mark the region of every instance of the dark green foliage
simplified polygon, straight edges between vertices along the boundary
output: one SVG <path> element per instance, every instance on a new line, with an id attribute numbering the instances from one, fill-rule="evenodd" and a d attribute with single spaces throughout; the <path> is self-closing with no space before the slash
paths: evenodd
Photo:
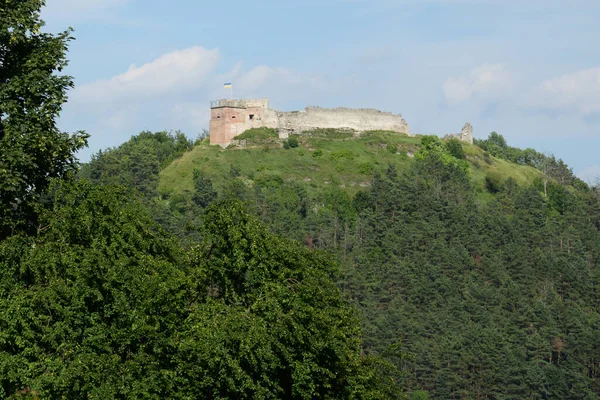
<path id="1" fill-rule="evenodd" d="M 127 142 L 118 147 L 99 152 L 93 156 L 90 162 L 82 166 L 79 176 L 98 184 L 117 184 L 135 188 L 138 192 L 146 197 L 153 197 L 158 195 L 157 185 L 159 170 L 191 148 L 193 143 L 180 131 L 173 134 L 164 131 L 154 133 L 145 131 L 133 137 Z"/>
<path id="2" fill-rule="evenodd" d="M 332 279 L 338 276 L 339 270 L 325 254 L 309 252 L 297 244 L 271 235 L 258 221 L 243 210 L 240 202 L 217 203 L 207 211 L 203 244 L 192 258 L 199 293 L 209 293 L 209 297 L 195 308 L 193 314 L 184 324 L 180 357 L 177 363 L 188 383 L 190 393 L 202 393 L 211 398 L 340 398 L 363 397 L 366 393 L 358 384 L 360 380 L 367 379 L 369 372 L 363 365 L 359 356 L 359 338 L 356 321 Z"/>
<path id="3" fill-rule="evenodd" d="M 496 193 L 500 192 L 503 188 L 504 184 L 503 179 L 501 175 L 497 173 L 488 173 L 485 178 L 485 186 L 487 190 L 491 193 Z"/>
<path id="4" fill-rule="evenodd" d="M 308 197 L 305 184 L 284 180 L 278 174 L 268 179 L 258 179 L 240 195 L 274 232 L 304 242 L 308 248 L 328 250 L 336 254 L 345 272 L 336 279 L 343 292 L 360 310 L 365 354 L 381 356 L 398 368 L 397 372 L 386 372 L 414 398 L 541 398 L 596 398 L 600 392 L 599 354 L 600 305 L 600 197 L 595 190 L 573 180 L 574 186 L 540 178 L 533 186 L 519 186 L 513 178 L 505 179 L 493 174 L 487 176 L 488 193 L 483 196 L 473 188 L 463 161 L 450 154 L 444 143 L 435 138 L 426 138 L 411 167 L 401 171 L 391 166 L 382 172 L 377 168 L 371 186 L 350 199 L 343 189 L 333 183 L 324 191 Z M 389 348 L 399 348 L 404 356 L 393 356 Z"/>
<path id="5" fill-rule="evenodd" d="M 288 144 L 290 148 L 297 148 L 299 145 L 299 143 L 297 135 L 290 135 L 288 139 L 287 140 L 287 144 Z"/>
<path id="6" fill-rule="evenodd" d="M 195 191 L 192 197 L 194 203 L 201 207 L 205 208 L 212 202 L 216 199 L 217 193 L 214 188 L 212 180 L 203 172 L 199 169 L 194 169 L 194 185 Z"/>
<path id="7" fill-rule="evenodd" d="M 314 152 L 313 150 L 312 156 L 315 157 L 319 157 L 323 155 L 321 154 L 323 154 L 321 150 L 315 150 Z"/>
<path id="8" fill-rule="evenodd" d="M 56 126 L 56 120 L 67 97 L 67 92 L 73 85 L 72 77 L 56 75 L 67 65 L 66 52 L 69 43 L 72 39 L 70 30 L 55 35 L 39 32 L 44 23 L 40 19 L 39 11 L 43 0 L 31 0 L 13 1 L 1 0 L 0 5 L 0 238 L 19 229 L 31 230 L 36 225 L 40 198 L 46 191 L 53 177 L 65 178 L 78 167 L 74 154 L 87 144 L 88 135 L 82 132 L 71 135 L 59 131 Z"/>
<path id="9" fill-rule="evenodd" d="M 333 281 L 339 276 L 339 268 L 325 253 L 311 252 L 296 243 L 273 236 L 235 200 L 211 206 L 204 217 L 203 240 L 188 256 L 182 253 L 176 242 L 160 229 L 126 190 L 83 183 L 56 188 L 53 208 L 41 217 L 43 228 L 37 236 L 18 235 L 0 242 L 0 396 L 7 397 L 20 393 L 38 393 L 41 398 L 343 398 L 382 398 L 390 389 L 373 371 L 374 359 L 360 357 L 360 329 L 355 316 Z"/>
<path id="10" fill-rule="evenodd" d="M 58 189 L 53 208 L 41 218 L 42 230 L 35 237 L 15 236 L 0 243 L 0 396 L 4 398 L 28 388 L 41 392 L 41 398 L 87 398 L 148 397 L 175 390 L 168 359 L 173 352 L 172 336 L 180 328 L 188 300 L 184 290 L 187 280 L 184 271 L 176 266 L 179 262 L 174 243 L 158 229 L 141 208 L 125 190 L 104 189 L 84 184 Z"/>
<path id="11" fill-rule="evenodd" d="M 464 150 L 461 141 L 455 138 L 453 138 L 448 140 L 445 144 L 447 150 L 449 154 L 456 158 L 461 160 L 466 158 Z"/>

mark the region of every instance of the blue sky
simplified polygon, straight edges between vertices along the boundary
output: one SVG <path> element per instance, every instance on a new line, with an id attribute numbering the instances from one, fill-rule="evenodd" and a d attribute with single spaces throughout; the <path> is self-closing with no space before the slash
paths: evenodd
<path id="1" fill-rule="evenodd" d="M 49 0 L 43 14 L 48 30 L 55 32 L 73 26 L 77 40 L 71 44 L 69 74 L 74 75 L 76 84 L 59 122 L 62 129 L 69 131 L 83 129 L 92 134 L 89 148 L 80 155 L 84 161 L 97 150 L 118 145 L 142 130 L 182 130 L 192 138 L 209 125 L 208 101 L 227 96 L 222 83 L 232 81 L 235 97 L 270 97 L 272 107 L 282 110 L 302 109 L 308 105 L 376 108 L 403 114 L 413 133 L 458 133 L 467 120 L 473 124 L 475 137 L 484 138 L 493 130 L 503 134 L 512 146 L 531 147 L 564 159 L 582 179 L 593 180 L 600 175 L 600 53 L 600 3 L 596 0 L 261 0 L 248 1 L 140 0 Z"/>

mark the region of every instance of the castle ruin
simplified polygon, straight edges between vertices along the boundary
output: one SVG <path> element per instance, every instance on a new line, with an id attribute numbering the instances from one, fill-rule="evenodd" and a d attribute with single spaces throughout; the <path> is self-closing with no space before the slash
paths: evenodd
<path id="1" fill-rule="evenodd" d="M 473 139 L 473 130 L 472 126 L 468 121 L 464 126 L 461 132 L 461 133 L 454 134 L 450 134 L 445 136 L 444 139 L 449 139 L 454 138 L 470 144 L 473 144 L 474 140 Z"/>
<path id="2" fill-rule="evenodd" d="M 282 112 L 270 109 L 268 99 L 260 99 L 258 100 L 220 100 L 211 102 L 210 143 L 226 146 L 238 135 L 249 129 L 263 127 L 276 129 L 279 133 L 280 138 L 285 139 L 291 134 L 319 128 L 348 129 L 360 132 L 375 130 L 393 131 L 408 134 L 409 126 L 401 115 L 370 109 L 358 109 L 340 108 L 330 109 L 318 107 L 307 107 L 304 111 Z"/>

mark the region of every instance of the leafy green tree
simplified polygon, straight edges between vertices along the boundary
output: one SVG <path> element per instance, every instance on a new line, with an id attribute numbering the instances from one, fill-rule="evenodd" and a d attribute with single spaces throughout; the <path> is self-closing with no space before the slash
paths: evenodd
<path id="1" fill-rule="evenodd" d="M 466 157 L 461 141 L 455 138 L 453 138 L 448 140 L 445 144 L 447 150 L 449 154 L 458 159 L 462 160 L 466 158 Z"/>
<path id="2" fill-rule="evenodd" d="M 194 169 L 194 187 L 195 191 L 192 198 L 194 202 L 199 206 L 205 208 L 212 202 L 216 199 L 217 193 L 213 186 L 213 182 L 203 171 L 199 169 Z"/>
<path id="3" fill-rule="evenodd" d="M 5 399 L 19 392 L 30 390 L 40 393 L 40 398 L 90 398 L 159 397 L 175 391 L 172 366 L 169 362 L 174 352 L 171 339 L 185 317 L 190 296 L 188 280 L 175 242 L 157 227 L 127 190 L 95 186 L 88 183 L 77 183 L 57 188 L 52 208 L 39 217 L 43 227 L 37 236 L 16 235 L 0 243 L 0 396 Z"/>
<path id="4" fill-rule="evenodd" d="M 197 283 L 196 293 L 209 293 L 208 297 L 197 305 L 181 330 L 178 366 L 188 385 L 184 391 L 209 398 L 382 398 L 383 394 L 369 366 L 360 356 L 360 338 L 357 320 L 333 281 L 340 272 L 337 265 L 325 254 L 309 251 L 296 243 L 273 236 L 256 218 L 249 215 L 238 201 L 229 200 L 213 204 L 206 212 L 204 241 L 192 258 L 192 280 Z"/>
<path id="5" fill-rule="evenodd" d="M 93 155 L 91 161 L 83 165 L 79 173 L 80 178 L 88 179 L 95 183 L 104 184 L 114 184 L 123 185 L 134 188 L 147 199 L 158 196 L 158 182 L 160 169 L 192 147 L 191 141 L 181 132 L 170 133 L 163 131 L 154 133 L 143 131 L 118 147 L 99 152 Z"/>
<path id="6" fill-rule="evenodd" d="M 52 179 L 56 177 L 64 178 L 77 168 L 75 153 L 87 144 L 88 135 L 82 132 L 71 135 L 60 132 L 56 126 L 56 120 L 67 97 L 67 90 L 73 86 L 72 77 L 56 75 L 67 65 L 66 52 L 72 38 L 70 29 L 56 35 L 39 32 L 44 24 L 40 17 L 40 9 L 44 4 L 44 0 L 25 0 L 21 1 L 1 0 L 0 5 L 0 238 L 19 228 L 31 230 L 35 227 L 40 197 L 45 193 Z"/>

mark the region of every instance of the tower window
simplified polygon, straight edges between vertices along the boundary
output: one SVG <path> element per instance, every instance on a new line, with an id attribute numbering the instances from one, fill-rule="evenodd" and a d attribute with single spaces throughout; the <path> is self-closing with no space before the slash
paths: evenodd
<path id="1" fill-rule="evenodd" d="M 237 116 L 232 116 L 232 119 L 235 119 L 236 117 Z"/>
<path id="2" fill-rule="evenodd" d="M 254 120 L 254 116 L 256 116 L 254 114 L 250 114 L 249 117 L 250 120 Z"/>

